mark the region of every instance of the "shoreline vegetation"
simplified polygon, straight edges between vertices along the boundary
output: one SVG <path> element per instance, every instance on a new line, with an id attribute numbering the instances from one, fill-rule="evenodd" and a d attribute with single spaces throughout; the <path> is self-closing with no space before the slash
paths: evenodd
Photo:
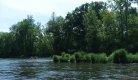
<path id="1" fill-rule="evenodd" d="M 53 57 L 53 61 L 56 62 L 84 62 L 99 63 L 110 63 L 108 62 L 113 63 L 138 63 L 138 53 L 135 54 L 129 53 L 124 49 L 119 49 L 113 52 L 108 56 L 107 57 L 106 53 L 97 54 L 91 53 L 87 53 L 86 55 L 86 53 L 82 51 L 76 52 L 74 54 L 70 55 L 71 54 L 66 54 L 65 51 L 64 53 L 63 51 L 61 56 L 57 55 L 54 55 Z"/>

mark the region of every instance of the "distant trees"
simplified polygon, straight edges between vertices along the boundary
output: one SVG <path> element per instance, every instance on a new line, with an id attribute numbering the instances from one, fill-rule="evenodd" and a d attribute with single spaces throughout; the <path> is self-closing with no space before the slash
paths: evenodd
<path id="1" fill-rule="evenodd" d="M 66 17 L 64 18 L 61 16 L 56 16 L 54 12 L 52 14 L 51 18 L 47 23 L 47 27 L 43 26 L 39 23 L 35 24 L 32 16 L 28 16 L 27 19 L 23 19 L 22 21 L 15 24 L 10 27 L 10 32 L 8 33 L 0 33 L 0 57 L 19 57 L 23 55 L 23 56 L 27 57 L 34 56 L 34 55 L 47 57 L 55 54 L 60 56 L 62 52 L 65 52 L 71 54 L 78 51 L 83 51 L 87 53 L 89 52 L 94 53 L 100 53 L 104 52 L 108 55 L 110 54 L 117 49 L 122 48 L 126 49 L 129 52 L 136 53 L 138 50 L 137 51 L 138 43 L 138 36 L 135 34 L 138 34 L 138 16 L 136 8 L 131 7 L 131 6 L 130 2 L 122 0 L 110 0 L 110 3 L 98 2 L 94 2 L 82 4 L 80 7 L 75 8 L 72 12 L 68 12 Z"/>

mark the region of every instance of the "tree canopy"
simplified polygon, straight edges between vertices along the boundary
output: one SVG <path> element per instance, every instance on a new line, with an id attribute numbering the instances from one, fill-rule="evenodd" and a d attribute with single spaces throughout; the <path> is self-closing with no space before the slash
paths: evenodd
<path id="1" fill-rule="evenodd" d="M 82 4 L 81 6 L 75 8 L 72 12 L 68 12 L 65 18 L 61 16 L 56 16 L 54 11 L 52 14 L 51 18 L 46 24 L 46 26 L 41 25 L 39 22 L 35 24 L 35 21 L 31 15 L 28 15 L 27 18 L 13 25 L 10 28 L 10 33 L 0 32 L 0 57 L 19 57 L 23 56 L 26 57 L 35 56 L 39 56 L 48 57 L 56 54 L 57 55 L 61 55 L 62 52 L 65 52 L 71 54 L 78 51 L 83 51 L 87 53 L 95 53 L 95 54 L 104 52 L 108 55 L 109 55 L 114 51 L 118 49 L 123 48 L 127 50 L 129 52 L 134 53 L 138 52 L 138 48 L 137 50 L 138 44 L 138 34 L 137 36 L 138 30 L 138 12 L 136 8 L 132 7 L 131 8 L 131 3 L 126 0 L 109 0 L 109 3 L 101 2 L 94 2 Z"/>

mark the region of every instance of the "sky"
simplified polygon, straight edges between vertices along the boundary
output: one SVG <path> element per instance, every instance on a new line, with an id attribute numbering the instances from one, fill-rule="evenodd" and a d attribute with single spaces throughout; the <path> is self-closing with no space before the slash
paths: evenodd
<path id="1" fill-rule="evenodd" d="M 0 0 L 0 32 L 9 32 L 9 28 L 14 24 L 16 24 L 24 19 L 28 18 L 27 17 L 27 15 L 33 15 L 33 19 L 35 20 L 35 23 L 39 22 L 42 24 L 40 25 L 45 25 L 51 18 L 52 11 L 53 12 L 55 12 L 56 16 L 60 16 L 65 17 L 68 12 L 73 12 L 71 11 L 76 9 L 74 8 L 81 6 L 81 5 L 87 3 L 85 2 L 91 3 L 93 1 L 102 1 L 106 2 L 108 0 Z"/>

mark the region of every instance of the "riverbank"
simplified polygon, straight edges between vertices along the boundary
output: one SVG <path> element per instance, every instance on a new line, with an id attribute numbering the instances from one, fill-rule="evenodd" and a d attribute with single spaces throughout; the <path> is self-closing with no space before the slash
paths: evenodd
<path id="1" fill-rule="evenodd" d="M 106 53 L 97 54 L 91 53 L 86 53 L 82 51 L 78 52 L 76 52 L 72 55 L 68 54 L 67 55 L 64 51 L 61 56 L 57 55 L 54 55 L 53 57 L 53 61 L 56 62 L 69 62 L 67 61 L 72 62 L 84 62 L 99 63 L 105 63 L 109 62 L 116 63 L 138 63 L 138 53 L 135 54 L 129 53 L 124 49 L 121 49 L 117 50 L 113 52 L 112 53 L 111 55 L 107 56 Z"/>

